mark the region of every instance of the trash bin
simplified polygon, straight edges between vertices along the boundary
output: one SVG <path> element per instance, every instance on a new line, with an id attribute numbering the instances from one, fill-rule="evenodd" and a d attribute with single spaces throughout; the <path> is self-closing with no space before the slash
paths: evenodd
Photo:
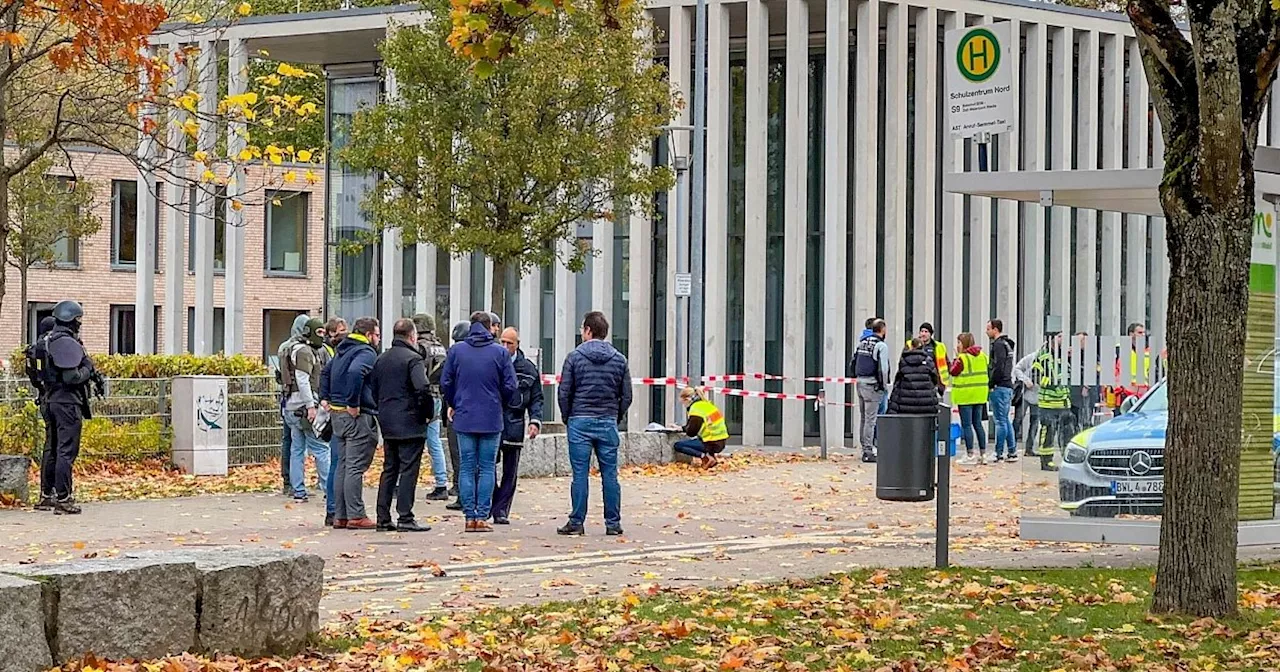
<path id="1" fill-rule="evenodd" d="M 896 414 L 877 416 L 878 443 L 876 497 L 881 500 L 911 502 L 929 501 L 934 498 L 935 484 L 935 466 L 937 415 Z"/>

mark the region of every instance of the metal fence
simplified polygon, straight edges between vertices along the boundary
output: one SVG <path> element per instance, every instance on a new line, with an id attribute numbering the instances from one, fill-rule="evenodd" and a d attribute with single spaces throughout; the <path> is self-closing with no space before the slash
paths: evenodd
<path id="1" fill-rule="evenodd" d="M 172 453 L 171 379 L 110 379 L 107 398 L 91 400 L 92 419 L 86 423 L 81 450 L 82 460 L 140 461 L 150 459 L 168 459 Z M 279 412 L 279 390 L 274 378 L 269 376 L 228 377 L 228 464 L 235 466 L 264 463 L 279 455 L 282 422 Z M 34 403 L 34 392 L 25 378 L 0 377 L 0 453 L 39 455 L 43 442 L 43 433 Z"/>

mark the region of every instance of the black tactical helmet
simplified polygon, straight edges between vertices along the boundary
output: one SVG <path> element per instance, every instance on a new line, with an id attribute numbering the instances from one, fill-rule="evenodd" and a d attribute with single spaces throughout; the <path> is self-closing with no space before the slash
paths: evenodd
<path id="1" fill-rule="evenodd" d="M 52 313 L 54 318 L 58 323 L 69 324 L 79 321 L 83 316 L 84 312 L 82 306 L 78 302 L 71 300 L 65 300 L 56 304 Z"/>

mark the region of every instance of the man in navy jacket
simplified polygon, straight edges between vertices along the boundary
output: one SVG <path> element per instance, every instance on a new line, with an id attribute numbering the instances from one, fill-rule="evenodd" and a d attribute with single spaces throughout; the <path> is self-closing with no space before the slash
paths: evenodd
<path id="1" fill-rule="evenodd" d="M 582 535 L 587 511 L 590 459 L 594 451 L 599 466 L 602 483 L 606 535 L 622 535 L 620 509 L 621 491 L 617 476 L 619 437 L 617 429 L 632 401 L 631 379 L 626 358 L 606 341 L 610 325 L 602 313 L 593 311 L 585 314 L 582 329 L 582 343 L 564 362 L 558 394 L 558 403 L 567 427 L 570 460 L 573 474 L 571 489 L 572 512 L 568 523 L 556 531 L 562 535 Z"/>
<path id="2" fill-rule="evenodd" d="M 321 376 L 321 399 L 329 405 L 333 434 L 337 444 L 337 481 L 334 488 L 335 503 L 335 529 L 376 529 L 376 523 L 367 517 L 363 501 L 363 477 L 370 466 L 378 443 L 377 406 L 370 374 L 376 361 L 380 342 L 380 328 L 377 319 L 366 317 L 356 320 L 349 335 L 338 345 L 334 358 L 324 369 Z"/>
<path id="3" fill-rule="evenodd" d="M 486 311 L 473 313 L 467 337 L 448 351 L 441 377 L 441 388 L 449 409 L 450 418 L 459 446 L 460 468 L 459 489 L 468 532 L 490 532 L 492 528 L 488 521 L 492 507 L 497 453 L 504 425 L 503 407 L 513 401 L 519 390 L 509 352 L 496 342 L 491 331 L 492 319 Z"/>

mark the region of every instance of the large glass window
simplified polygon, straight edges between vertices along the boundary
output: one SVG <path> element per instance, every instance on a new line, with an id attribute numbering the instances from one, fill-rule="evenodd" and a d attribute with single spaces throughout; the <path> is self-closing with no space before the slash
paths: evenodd
<path id="1" fill-rule="evenodd" d="M 111 354 L 136 354 L 136 305 L 111 305 L 110 335 L 109 346 Z M 153 329 L 152 353 L 158 349 L 158 329 Z M 153 325 L 159 326 L 160 309 L 157 305 L 154 309 L 154 318 Z"/>
<path id="2" fill-rule="evenodd" d="M 364 198 L 374 187 L 377 179 L 372 175 L 356 171 L 341 163 L 327 159 L 326 196 L 330 246 L 326 254 L 326 309 L 328 314 L 341 316 L 349 320 L 378 313 L 379 259 L 376 253 L 379 245 L 370 243 L 368 235 L 372 230 L 363 207 Z M 325 156 L 334 158 L 348 142 L 352 120 L 358 111 L 377 103 L 381 85 L 374 76 L 330 80 L 328 87 L 328 137 L 331 149 Z M 344 252 L 341 244 L 359 242 L 364 246 L 357 253 L 351 254 L 349 246 Z"/>
<path id="3" fill-rule="evenodd" d="M 215 196 L 214 217 L 214 270 L 217 275 L 225 272 L 225 250 L 226 218 L 225 211 L 227 200 L 227 194 L 225 186 L 218 186 L 214 192 Z M 196 226 L 198 206 L 189 207 L 188 254 L 188 272 L 194 272 L 198 240 L 196 234 Z M 191 185 L 188 204 L 199 204 L 201 195 L 198 190 L 210 188 L 206 186 Z"/>
<path id="4" fill-rule="evenodd" d="M 273 274 L 302 275 L 306 274 L 306 262 L 307 228 L 309 208 L 309 194 L 305 192 L 268 192 L 266 204 L 266 270 Z"/>
<path id="5" fill-rule="evenodd" d="M 138 203 L 137 182 L 132 180 L 113 180 L 112 188 L 112 264 L 118 266 L 135 266 L 137 259 L 136 251 Z"/>
<path id="6" fill-rule="evenodd" d="M 61 268 L 78 268 L 80 264 L 80 240 L 77 238 L 61 237 L 53 245 L 53 258 L 55 266 Z M 56 176 L 55 180 L 69 191 L 75 188 L 75 182 L 72 178 L 65 176 Z"/>
<path id="7" fill-rule="evenodd" d="M 287 309 L 265 309 L 263 313 L 263 361 L 273 363 L 280 345 L 284 343 L 290 336 L 293 323 L 297 316 L 306 313 L 306 311 Z"/>
<path id="8" fill-rule="evenodd" d="M 26 313 L 26 342 L 31 343 L 35 341 L 40 321 L 47 317 L 52 317 L 53 311 L 55 304 L 50 302 L 28 302 Z"/>
<path id="9" fill-rule="evenodd" d="M 217 306 L 214 310 L 212 345 L 212 353 L 222 353 L 225 349 L 225 309 Z M 187 352 L 195 352 L 195 307 L 187 307 Z"/>

